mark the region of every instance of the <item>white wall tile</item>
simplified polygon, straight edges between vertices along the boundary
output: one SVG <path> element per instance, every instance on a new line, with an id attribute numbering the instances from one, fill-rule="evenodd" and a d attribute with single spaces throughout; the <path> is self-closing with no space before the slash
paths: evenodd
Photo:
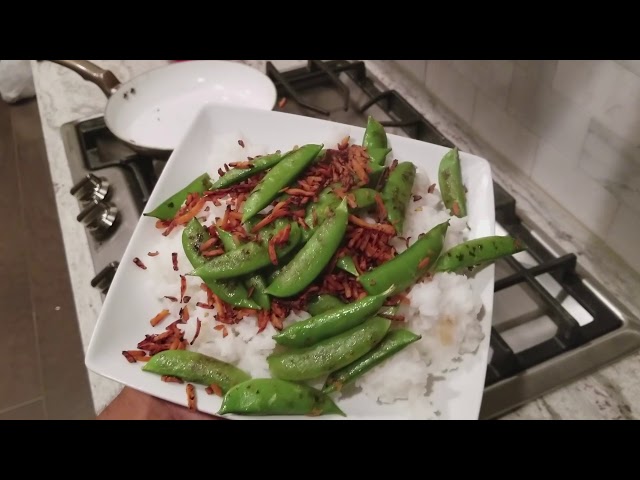
<path id="1" fill-rule="evenodd" d="M 622 66 L 631 72 L 640 77 L 640 60 L 616 60 L 615 62 Z"/>
<path id="2" fill-rule="evenodd" d="M 520 124 L 504 110 L 482 94 L 478 92 L 471 127 L 482 137 L 526 174 L 530 173 L 534 162 L 539 139 Z"/>
<path id="3" fill-rule="evenodd" d="M 587 136 L 579 162 L 579 166 L 584 172 L 614 195 L 620 202 L 640 214 L 640 151 L 636 145 L 625 141 L 603 125 L 596 121 L 592 121 Z"/>
<path id="4" fill-rule="evenodd" d="M 451 62 L 451 65 L 463 75 L 474 83 L 478 89 L 497 104 L 501 106 L 506 106 L 514 65 L 514 61 L 508 60 L 456 60 Z"/>
<path id="5" fill-rule="evenodd" d="M 558 62 L 557 60 L 516 60 L 515 65 L 525 70 L 530 77 L 536 81 L 545 84 L 552 85 L 557 68 Z"/>
<path id="6" fill-rule="evenodd" d="M 640 214 L 625 206 L 621 206 L 614 218 L 613 222 L 606 238 L 609 246 L 621 256 L 624 261 L 628 263 L 631 267 L 640 272 L 640 249 L 638 246 L 638 238 L 640 238 Z"/>
<path id="7" fill-rule="evenodd" d="M 427 61 L 425 60 L 395 60 L 395 63 L 399 66 L 411 77 L 417 82 L 422 85 L 425 80 Z"/>
<path id="8" fill-rule="evenodd" d="M 476 92 L 476 88 L 473 83 L 462 75 L 450 65 L 448 61 L 438 60 L 432 60 L 427 62 L 426 79 L 426 87 L 448 107 L 452 111 L 464 121 L 470 122 L 472 117 Z"/>
<path id="9" fill-rule="evenodd" d="M 571 161 L 548 143 L 541 143 L 538 149 L 532 174 L 532 179 L 560 203 L 586 226 L 596 234 L 604 238 L 619 204 L 615 197 L 599 183 L 579 168 L 576 161 Z"/>
<path id="10" fill-rule="evenodd" d="M 553 88 L 584 108 L 595 113 L 600 111 L 608 95 L 615 87 L 617 78 L 622 68 L 613 61 L 609 60 L 561 60 L 558 64 L 553 83 Z"/>
<path id="11" fill-rule="evenodd" d="M 602 103 L 596 112 L 596 117 L 600 120 L 618 135 L 632 142 L 638 143 L 638 139 L 640 139 L 640 78 L 635 74 L 617 64 L 614 64 L 617 70 L 617 74 L 612 82 L 613 86 L 609 91 L 605 90 L 600 93 L 602 97 Z"/>
<path id="12" fill-rule="evenodd" d="M 527 68 L 517 64 L 514 69 L 512 84 L 508 100 L 507 111 L 523 125 L 527 127 L 544 141 L 552 144 L 563 154 L 570 157 L 576 157 L 580 153 L 587 131 L 591 117 L 590 113 L 551 88 L 551 78 L 543 65 Z"/>

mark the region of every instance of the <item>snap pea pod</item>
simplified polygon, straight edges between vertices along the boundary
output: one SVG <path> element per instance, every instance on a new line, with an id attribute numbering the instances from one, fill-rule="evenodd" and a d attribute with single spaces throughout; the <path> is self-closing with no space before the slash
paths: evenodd
<path id="1" fill-rule="evenodd" d="M 233 234 L 221 228 L 216 226 L 216 230 L 225 251 L 231 251 L 235 249 L 239 246 L 233 236 Z"/>
<path id="2" fill-rule="evenodd" d="M 363 323 L 367 319 L 374 315 L 382 306 L 390 292 L 385 292 L 378 295 L 365 297 L 355 302 L 343 305 L 307 319 L 294 323 L 272 337 L 280 345 L 297 348 L 311 346 L 325 339 L 332 337 Z"/>
<path id="3" fill-rule="evenodd" d="M 388 148 L 388 143 L 386 133 L 383 126 L 371 116 L 369 115 L 366 129 L 363 137 L 362 146 L 368 150 L 372 148 Z"/>
<path id="4" fill-rule="evenodd" d="M 369 188 L 364 187 L 353 190 L 349 193 L 353 194 L 357 208 L 366 210 L 376 205 L 375 198 L 378 193 L 376 190 Z"/>
<path id="5" fill-rule="evenodd" d="M 388 168 L 388 167 L 371 162 L 370 161 L 370 166 L 371 170 L 369 174 L 369 181 L 367 185 L 368 187 L 379 191 L 382 186 L 383 188 L 382 181 L 383 175 Z"/>
<path id="6" fill-rule="evenodd" d="M 344 306 L 346 304 L 338 298 L 334 296 L 326 294 L 322 294 L 313 298 L 307 305 L 307 312 L 313 316 L 319 315 L 327 311 Z M 395 315 L 400 307 L 392 305 L 390 306 L 384 306 L 380 308 L 378 315 Z"/>
<path id="7" fill-rule="evenodd" d="M 177 377 L 187 381 L 209 386 L 215 384 L 219 386 L 223 393 L 227 392 L 234 386 L 250 379 L 250 375 L 235 366 L 209 356 L 190 350 L 165 350 L 152 356 L 142 369 L 144 371 L 160 375 L 167 375 Z"/>
<path id="8" fill-rule="evenodd" d="M 441 255 L 435 265 L 434 272 L 455 272 L 465 268 L 469 268 L 491 262 L 505 256 L 513 255 L 525 249 L 521 241 L 510 236 L 490 236 L 471 240 L 457 245 L 453 247 Z"/>
<path id="9" fill-rule="evenodd" d="M 186 257 L 194 268 L 200 267 L 206 264 L 210 260 L 200 254 L 200 245 L 210 238 L 208 231 L 195 217 L 185 227 L 182 234 L 182 244 Z M 231 279 L 229 280 L 206 280 L 205 283 L 209 288 L 225 302 L 238 307 L 254 309 L 260 308 L 258 304 L 249 298 L 248 291 L 240 282 Z"/>
<path id="10" fill-rule="evenodd" d="M 391 320 L 379 317 L 372 317 L 361 324 L 340 334 L 324 340 L 312 346 L 301 349 L 290 350 L 282 353 L 271 354 L 267 359 L 272 375 L 283 380 L 298 381 L 311 380 L 339 369 L 351 363 L 364 355 L 375 347 L 382 339 L 390 328 Z"/>
<path id="11" fill-rule="evenodd" d="M 316 157 L 324 145 L 309 144 L 290 152 L 285 156 L 267 173 L 250 194 L 244 204 L 242 221 L 245 222 L 258 213 L 277 197 L 280 191 L 291 184 L 291 183 Z"/>
<path id="12" fill-rule="evenodd" d="M 245 282 L 247 287 L 253 289 L 252 297 L 259 306 L 264 310 L 270 310 L 271 306 L 271 301 L 269 296 L 266 292 L 267 284 L 263 276 L 259 274 L 253 274 L 247 278 Z"/>
<path id="13" fill-rule="evenodd" d="M 274 415 L 306 415 L 313 416 L 335 414 L 345 416 L 344 412 L 334 403 L 332 399 L 318 390 L 308 386 L 278 379 L 260 378 L 246 381 L 233 387 L 223 398 L 218 414 L 261 415 L 269 416 Z"/>
<path id="14" fill-rule="evenodd" d="M 461 218 L 467 215 L 466 193 L 462 178 L 460 160 L 457 146 L 445 154 L 441 160 L 438 171 L 439 185 L 443 202 L 446 207 L 456 216 Z"/>
<path id="15" fill-rule="evenodd" d="M 336 265 L 339 268 L 357 277 L 359 273 L 353 260 L 352 256 L 345 255 L 337 260 Z"/>
<path id="16" fill-rule="evenodd" d="M 251 161 L 248 162 L 250 166 L 249 168 L 233 168 L 220 177 L 211 185 L 211 190 L 214 190 L 228 187 L 241 182 L 260 172 L 267 170 L 277 164 L 283 157 L 280 151 L 267 155 L 255 158 Z"/>
<path id="17" fill-rule="evenodd" d="M 377 147 L 371 147 L 366 150 L 369 156 L 372 164 L 380 166 L 384 165 L 386 160 L 387 155 L 391 152 L 392 149 L 387 147 L 375 148 Z"/>
<path id="18" fill-rule="evenodd" d="M 189 193 L 202 193 L 210 189 L 211 183 L 211 179 L 208 173 L 204 173 L 182 189 L 171 196 L 151 211 L 143 214 L 144 216 L 148 216 L 160 219 L 161 220 L 172 220 L 174 217 L 185 201 Z"/>
<path id="19" fill-rule="evenodd" d="M 308 204 L 306 208 L 305 221 L 309 228 L 303 231 L 303 241 L 306 242 L 340 203 L 341 199 L 334 192 L 334 188 L 340 188 L 340 184 L 335 184 L 327 187 L 319 194 L 317 202 Z M 365 210 L 371 208 L 375 203 L 375 195 L 379 193 L 370 188 L 363 188 L 354 189 L 350 194 L 352 194 L 356 204 L 356 208 Z"/>
<path id="20" fill-rule="evenodd" d="M 265 245 L 255 242 L 249 242 L 236 249 L 219 256 L 214 257 L 205 264 L 187 274 L 201 277 L 204 281 L 242 277 L 257 271 L 272 264 L 269 256 L 268 249 Z M 276 247 L 276 253 L 278 259 L 282 258 L 298 244 L 301 238 L 300 228 L 297 223 L 292 223 L 290 235 L 288 240 L 285 245 Z"/>
<path id="21" fill-rule="evenodd" d="M 346 197 L 335 210 L 333 215 L 321 224 L 308 241 L 284 267 L 267 289 L 268 294 L 279 297 L 286 297 L 294 295 L 305 289 L 322 271 L 330 261 L 337 249 L 345 234 L 348 221 L 348 213 Z"/>
<path id="22" fill-rule="evenodd" d="M 352 363 L 334 372 L 330 373 L 325 382 L 322 391 L 327 394 L 331 393 L 335 391 L 340 391 L 342 387 L 354 381 L 370 370 L 417 340 L 421 339 L 421 336 L 405 329 L 389 331 L 382 340 L 375 348 L 356 360 Z"/>
<path id="23" fill-rule="evenodd" d="M 388 221 L 395 227 L 397 234 L 401 236 L 403 232 L 406 210 L 411 198 L 412 190 L 416 175 L 416 168 L 414 164 L 410 162 L 402 162 L 397 165 L 390 174 L 382 190 L 382 198 L 387 214 Z"/>
<path id="24" fill-rule="evenodd" d="M 414 283 L 434 265 L 442 250 L 445 236 L 449 225 L 448 220 L 431 229 L 406 250 L 389 261 L 360 276 L 358 280 L 370 295 L 376 295 L 395 285 L 395 293 L 403 291 Z"/>
<path id="25" fill-rule="evenodd" d="M 339 204 L 341 199 L 333 192 L 337 185 L 331 185 L 323 189 L 320 193 L 316 202 L 308 204 L 306 208 L 305 223 L 310 227 L 303 231 L 303 241 L 308 241 L 316 230 L 324 221 L 334 208 L 335 209 Z"/>
<path id="26" fill-rule="evenodd" d="M 322 294 L 317 296 L 313 299 L 307 304 L 307 309 L 308 313 L 314 316 L 318 315 L 327 311 L 337 308 L 343 307 L 346 304 L 336 297 L 331 295 L 326 294 Z"/>
<path id="27" fill-rule="evenodd" d="M 253 288 L 252 298 L 259 307 L 265 310 L 269 310 L 271 307 L 270 297 L 265 292 L 267 286 L 265 281 L 261 274 L 257 273 L 254 273 L 244 279 L 245 288 L 249 289 Z M 225 250 L 226 251 L 230 251 L 239 247 L 232 234 L 218 227 L 216 227 L 217 232 Z"/>

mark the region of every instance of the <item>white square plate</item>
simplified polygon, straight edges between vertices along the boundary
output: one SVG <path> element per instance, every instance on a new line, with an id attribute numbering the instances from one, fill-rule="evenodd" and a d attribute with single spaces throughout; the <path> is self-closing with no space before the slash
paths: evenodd
<path id="1" fill-rule="evenodd" d="M 163 324 L 154 329 L 148 322 L 160 309 L 159 297 L 178 294 L 158 290 L 159 279 L 154 277 L 153 269 L 142 270 L 133 263 L 133 257 L 139 257 L 148 265 L 156 261 L 171 261 L 166 249 L 157 257 L 147 257 L 146 252 L 158 249 L 159 230 L 155 226 L 155 218 L 141 217 L 114 278 L 102 309 L 86 355 L 86 364 L 89 369 L 103 376 L 160 398 L 183 405 L 187 403 L 184 385 L 162 382 L 157 375 L 143 372 L 140 363 L 129 364 L 120 353 L 124 350 L 135 349 L 138 342 L 153 330 L 164 331 Z M 215 134 L 237 134 L 253 143 L 265 146 L 267 151 L 288 150 L 294 146 L 309 143 L 323 143 L 326 148 L 333 148 L 344 136 L 349 135 L 354 143 L 360 144 L 365 129 L 323 120 L 279 112 L 254 110 L 208 105 L 203 108 L 168 161 L 148 203 L 148 211 L 206 171 L 217 179 L 216 171 L 223 165 L 211 162 L 219 146 L 212 139 Z M 440 419 L 478 419 L 484 387 L 493 305 L 494 266 L 477 271 L 473 278 L 473 289 L 481 295 L 483 310 L 480 317 L 484 338 L 475 353 L 467 354 L 442 380 L 446 394 L 438 396 L 436 408 Z M 493 235 L 495 222 L 492 175 L 488 162 L 480 157 L 460 152 L 464 181 L 468 189 L 468 223 L 471 230 L 470 239 Z M 439 162 L 448 149 L 440 146 L 389 134 L 388 139 L 393 151 L 389 157 L 412 162 L 427 173 L 432 182 L 436 182 Z M 363 395 L 355 395 L 337 403 L 347 414 L 347 419 L 407 419 L 406 408 L 403 404 L 383 405 L 369 400 Z M 220 408 L 220 397 L 205 394 L 202 387 L 198 386 L 198 410 L 213 414 Z M 174 277 L 189 270 L 184 267 Z M 323 419 L 336 417 L 315 417 Z"/>

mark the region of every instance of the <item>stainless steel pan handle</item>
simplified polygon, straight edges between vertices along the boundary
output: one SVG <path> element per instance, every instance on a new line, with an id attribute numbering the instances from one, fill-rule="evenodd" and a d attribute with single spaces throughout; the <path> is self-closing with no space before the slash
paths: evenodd
<path id="1" fill-rule="evenodd" d="M 91 62 L 86 60 L 50 60 L 50 61 L 66 67 L 78 73 L 82 78 L 95 84 L 109 97 L 114 93 L 121 84 L 121 83 L 111 71 L 103 69 Z"/>

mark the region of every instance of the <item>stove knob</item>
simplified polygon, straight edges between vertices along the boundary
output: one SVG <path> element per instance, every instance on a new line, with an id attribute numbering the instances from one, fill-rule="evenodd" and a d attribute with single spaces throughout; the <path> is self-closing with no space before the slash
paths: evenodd
<path id="1" fill-rule="evenodd" d="M 100 290 L 103 295 L 107 293 L 114 276 L 119 265 L 119 262 L 111 262 L 98 273 L 91 281 L 91 286 Z"/>
<path id="2" fill-rule="evenodd" d="M 70 193 L 75 196 L 80 202 L 101 201 L 105 199 L 109 193 L 110 185 L 107 179 L 103 177 L 98 177 L 92 174 L 87 174 L 86 177 L 71 188 Z"/>
<path id="3" fill-rule="evenodd" d="M 82 210 L 77 217 L 77 221 L 82 222 L 91 233 L 97 238 L 102 238 L 111 232 L 118 217 L 118 210 L 116 206 L 109 202 L 103 202 L 92 200 L 90 204 Z"/>

